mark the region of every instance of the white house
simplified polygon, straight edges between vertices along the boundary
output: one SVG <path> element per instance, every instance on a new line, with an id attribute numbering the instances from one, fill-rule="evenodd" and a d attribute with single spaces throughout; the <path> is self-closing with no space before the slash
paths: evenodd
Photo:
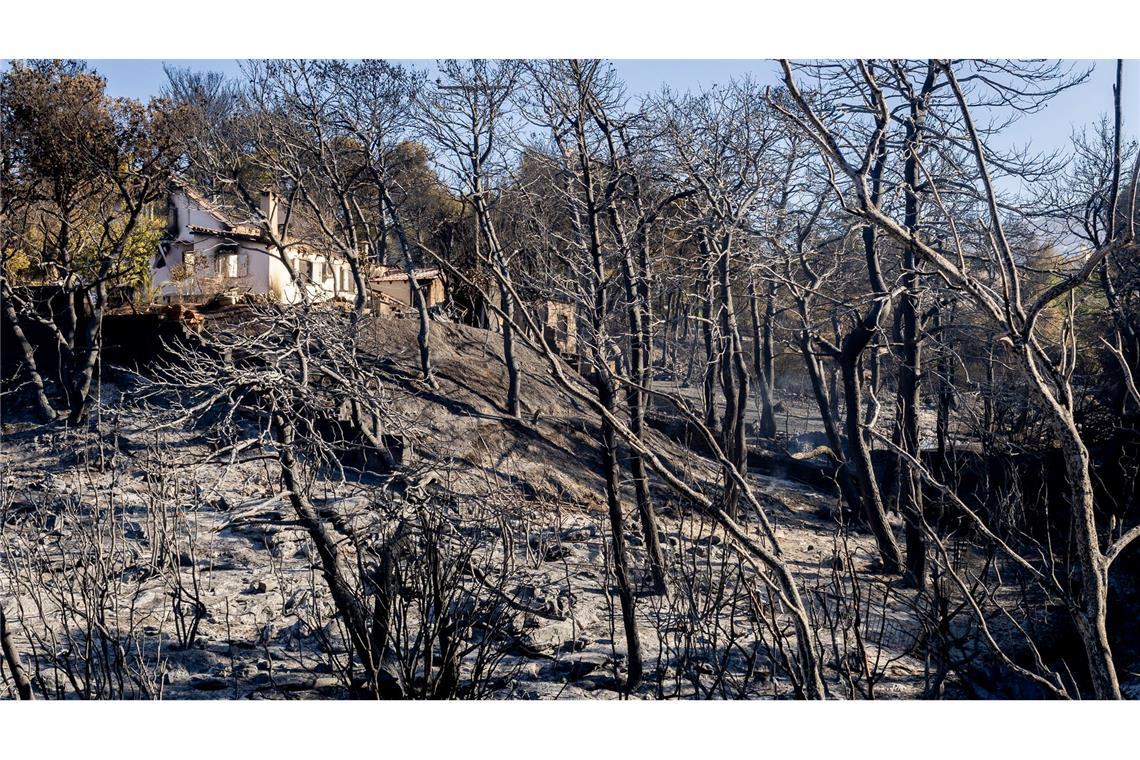
<path id="1" fill-rule="evenodd" d="M 218 294 L 248 295 L 274 302 L 290 304 L 303 301 L 301 287 L 307 287 L 310 300 L 321 301 L 336 297 L 351 299 L 356 292 L 350 269 L 342 255 L 329 251 L 318 251 L 299 241 L 286 240 L 285 253 L 297 275 L 296 280 L 290 276 L 278 249 L 268 238 L 257 220 L 237 221 L 229 217 L 215 204 L 183 183 L 175 183 L 169 199 L 167 235 L 151 265 L 151 282 L 159 301 L 198 303 Z M 280 236 L 284 234 L 283 204 L 275 194 L 267 190 L 260 195 L 261 211 Z"/>

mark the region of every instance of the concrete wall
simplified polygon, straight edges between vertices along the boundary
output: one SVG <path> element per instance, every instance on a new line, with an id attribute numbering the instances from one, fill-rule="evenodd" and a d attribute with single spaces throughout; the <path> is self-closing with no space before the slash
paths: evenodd
<path id="1" fill-rule="evenodd" d="M 573 304 L 554 301 L 546 301 L 538 308 L 539 316 L 542 321 L 544 339 L 551 348 L 563 354 L 574 354 L 577 349 L 576 332 L 577 334 L 576 309 Z"/>
<path id="2" fill-rule="evenodd" d="M 406 278 L 397 280 L 373 281 L 372 289 L 409 307 L 414 307 L 414 296 Z M 430 279 L 420 279 L 419 282 L 429 308 L 443 302 L 445 298 L 445 288 L 441 278 L 437 277 Z"/>
<path id="3" fill-rule="evenodd" d="M 309 300 L 318 302 L 331 299 L 339 293 L 346 298 L 352 298 L 355 290 L 351 288 L 351 277 L 349 277 L 350 288 L 347 292 L 338 287 L 340 269 L 348 270 L 348 264 L 339 258 L 330 259 L 323 255 L 305 251 L 287 254 L 294 269 L 300 278 L 305 279 L 300 269 L 304 262 L 311 266 L 320 263 L 320 274 L 316 281 L 308 282 L 305 286 L 300 285 L 291 278 L 286 267 L 279 257 L 266 254 L 269 270 L 268 275 L 269 291 L 278 302 L 289 304 L 296 304 L 302 301 L 302 287 L 307 288 Z"/>

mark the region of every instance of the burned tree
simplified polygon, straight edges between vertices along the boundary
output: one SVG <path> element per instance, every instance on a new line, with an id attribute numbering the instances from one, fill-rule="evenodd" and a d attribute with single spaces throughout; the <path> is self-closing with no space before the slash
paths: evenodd
<path id="1" fill-rule="evenodd" d="M 148 264 L 160 231 L 150 210 L 161 197 L 180 156 L 177 126 L 180 117 L 165 100 L 155 100 L 148 104 L 106 96 L 104 80 L 78 63 L 42 62 L 14 65 L 0 83 L 4 144 L 3 207 L 4 244 L 0 284 L 5 318 L 19 344 L 39 415 L 46 420 L 66 419 L 72 426 L 85 419 L 100 361 L 103 315 L 116 298 L 133 288 L 146 293 Z M 35 341 L 27 334 L 33 330 L 44 339 Z"/>
<path id="2" fill-rule="evenodd" d="M 965 296 L 1005 334 L 1000 339 L 1019 365 L 1028 386 L 1046 409 L 1053 432 L 1062 448 L 1069 490 L 1075 553 L 1071 568 L 1080 580 L 1073 592 L 1057 589 L 1072 613 L 1085 648 L 1094 693 L 1100 698 L 1120 698 L 1120 688 L 1106 632 L 1108 570 L 1112 560 L 1137 533 L 1127 534 L 1102 548 L 1089 453 L 1075 419 L 1070 357 L 1056 355 L 1045 347 L 1038 329 L 1043 310 L 1091 278 L 1109 255 L 1119 251 L 1135 251 L 1134 222 L 1111 226 L 1095 249 L 1076 253 L 1068 271 L 1059 281 L 1032 294 L 1023 291 L 1023 268 L 1007 234 L 993 172 L 994 153 L 975 124 L 974 107 L 994 99 L 1030 108 L 1073 82 L 1054 66 L 1045 63 L 1017 71 L 1013 84 L 985 76 L 986 72 L 1008 72 L 1006 64 L 935 62 L 950 92 L 948 115 L 966 136 L 956 144 L 968 162 L 965 178 L 984 209 L 978 220 L 990 230 L 979 249 L 967 250 L 964 238 L 956 228 L 952 246 L 940 248 L 883 207 L 878 184 L 881 175 L 870 158 L 880 153 L 891 114 L 874 64 L 860 62 L 855 68 L 859 84 L 872 106 L 875 128 L 866 144 L 863 160 L 857 160 L 798 87 L 791 64 L 784 63 L 785 80 L 796 105 L 784 111 L 808 133 L 835 172 L 850 183 L 848 191 L 854 213 L 911 251 Z M 1140 162 L 1130 170 L 1114 169 L 1110 197 L 1133 197 Z M 944 185 L 932 198 L 954 227 L 965 227 L 974 221 L 955 214 L 940 197 L 953 191 Z M 978 276 L 968 263 L 979 254 L 993 264 L 994 280 Z M 1119 88 L 1114 108 L 1121 109 Z"/>

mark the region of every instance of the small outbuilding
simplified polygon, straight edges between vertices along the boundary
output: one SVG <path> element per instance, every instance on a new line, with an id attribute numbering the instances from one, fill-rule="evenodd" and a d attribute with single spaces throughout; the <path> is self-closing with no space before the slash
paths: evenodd
<path id="1" fill-rule="evenodd" d="M 389 266 L 379 268 L 368 279 L 372 300 L 372 308 L 380 315 L 416 308 L 415 296 L 406 270 L 402 267 Z M 414 280 L 426 301 L 428 309 L 433 308 L 443 303 L 446 297 L 446 284 L 442 272 L 437 268 L 417 268 L 412 271 Z"/>

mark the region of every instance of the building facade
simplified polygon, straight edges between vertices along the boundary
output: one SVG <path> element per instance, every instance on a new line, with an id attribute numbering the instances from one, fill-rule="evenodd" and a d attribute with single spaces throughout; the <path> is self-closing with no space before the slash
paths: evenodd
<path id="1" fill-rule="evenodd" d="M 167 234 L 150 265 L 154 300 L 167 303 L 200 303 L 223 294 L 285 304 L 299 303 L 304 300 L 319 301 L 340 297 L 351 300 L 356 293 L 350 268 L 344 257 L 334 252 L 316 250 L 302 242 L 284 239 L 284 255 L 297 277 L 291 276 L 279 247 L 271 241 L 260 221 L 235 221 L 205 197 L 183 184 L 173 186 L 169 199 Z M 261 193 L 261 214 L 281 239 L 285 236 L 283 205 L 277 195 L 267 190 Z"/>
<path id="2" fill-rule="evenodd" d="M 381 267 L 369 277 L 369 284 L 372 306 L 380 315 L 416 308 L 415 296 L 406 271 L 403 267 Z M 413 268 L 413 276 L 429 309 L 442 304 L 446 297 L 445 281 L 439 269 L 435 268 Z"/>

